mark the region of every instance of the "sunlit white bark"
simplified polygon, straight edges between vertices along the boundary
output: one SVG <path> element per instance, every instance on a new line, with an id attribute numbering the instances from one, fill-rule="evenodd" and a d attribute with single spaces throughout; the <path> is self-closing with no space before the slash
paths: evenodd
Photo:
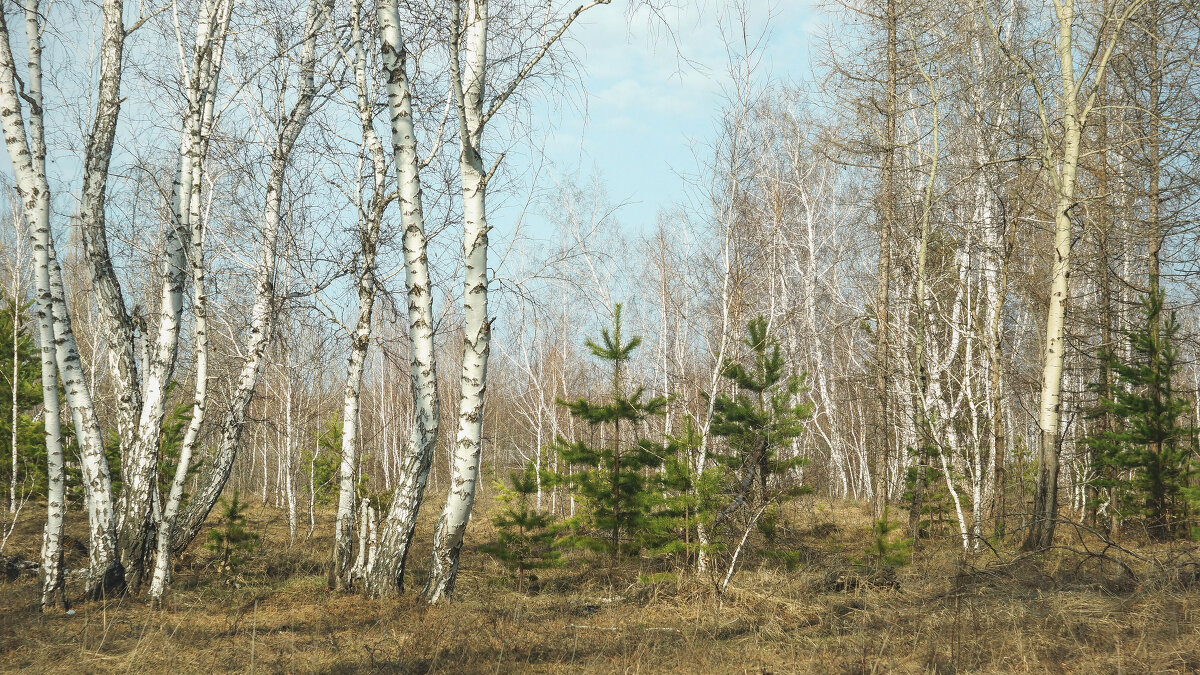
<path id="1" fill-rule="evenodd" d="M 408 442 L 396 472 L 392 503 L 382 526 L 375 563 L 366 573 L 365 586 L 368 594 L 374 596 L 392 595 L 402 590 L 406 561 L 430 469 L 438 432 L 439 405 L 434 348 L 434 320 L 420 179 L 420 162 L 417 151 L 410 86 L 406 70 L 406 51 L 395 0 L 380 0 L 377 5 L 382 61 L 387 83 L 388 108 L 391 118 L 392 147 L 399 180 L 399 194 L 406 287 L 410 362 L 409 374 L 414 410 Z"/>
<path id="2" fill-rule="evenodd" d="M 362 134 L 362 143 L 371 161 L 373 182 L 370 201 L 364 204 L 361 189 L 358 194 L 358 209 L 361 270 L 356 281 L 358 300 L 358 316 L 351 342 L 351 348 L 343 394 L 341 459 L 339 466 L 339 494 L 335 525 L 334 566 L 335 586 L 340 590 L 351 582 L 355 482 L 358 465 L 357 453 L 360 399 L 363 374 L 370 342 L 372 314 L 376 291 L 375 259 L 380 227 L 386 203 L 386 160 L 383 147 L 375 132 L 371 101 L 371 90 L 368 85 L 366 56 L 360 23 L 361 1 L 355 0 L 351 6 L 351 20 L 352 64 L 355 82 L 357 107 Z"/>

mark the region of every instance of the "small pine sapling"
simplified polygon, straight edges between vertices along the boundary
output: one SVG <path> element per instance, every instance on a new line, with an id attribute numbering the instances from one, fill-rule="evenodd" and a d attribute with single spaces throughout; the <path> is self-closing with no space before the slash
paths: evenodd
<path id="1" fill-rule="evenodd" d="M 864 552 L 868 565 L 895 567 L 903 566 L 911 562 L 912 552 L 912 540 L 907 538 L 895 538 L 891 533 L 901 528 L 900 524 L 892 521 L 888 517 L 886 507 L 882 518 L 875 521 L 872 528 L 873 536 L 872 545 Z"/>
<path id="2" fill-rule="evenodd" d="M 916 525 L 915 534 L 920 538 L 926 538 L 936 533 L 943 534 L 950 526 L 950 520 L 953 507 L 952 498 L 945 486 L 944 474 L 940 468 L 927 464 L 908 466 L 905 475 L 905 491 L 902 499 L 917 509 L 918 517 L 909 523 Z"/>
<path id="3" fill-rule="evenodd" d="M 241 501 L 239 493 L 235 490 L 230 501 L 220 500 L 221 511 L 217 524 L 208 534 L 208 548 L 218 555 L 218 571 L 224 573 L 235 573 L 246 560 L 245 554 L 253 550 L 260 538 L 258 534 L 248 531 L 245 513 L 247 506 L 245 502 Z"/>
<path id="4" fill-rule="evenodd" d="M 1122 361 L 1114 352 L 1105 352 L 1101 356 L 1116 375 L 1117 385 L 1109 397 L 1101 396 L 1097 415 L 1108 414 L 1118 421 L 1117 428 L 1090 437 L 1087 442 L 1094 452 L 1097 465 L 1096 486 L 1108 489 L 1116 501 L 1109 510 L 1124 518 L 1139 517 L 1143 519 L 1149 535 L 1155 539 L 1164 540 L 1178 534 L 1187 517 L 1188 484 L 1191 472 L 1190 431 L 1179 421 L 1187 416 L 1190 400 L 1175 393 L 1173 383 L 1177 369 L 1178 351 L 1172 344 L 1180 326 L 1173 312 L 1164 316 L 1164 296 L 1160 293 L 1143 299 L 1143 324 L 1125 333 L 1130 349 L 1129 361 Z"/>
<path id="5" fill-rule="evenodd" d="M 538 578 L 532 571 L 556 567 L 562 563 L 561 555 L 554 545 L 558 535 L 554 515 L 538 511 L 534 506 L 539 480 L 537 467 L 531 462 L 521 471 L 509 472 L 509 486 L 500 485 L 502 509 L 492 519 L 499 532 L 497 543 L 479 547 L 510 569 L 516 575 L 518 591 L 524 591 L 526 580 L 536 585 Z"/>
<path id="6" fill-rule="evenodd" d="M 808 491 L 798 479 L 798 469 L 806 463 L 798 453 L 788 456 L 785 452 L 805 431 L 805 423 L 811 416 L 812 404 L 799 400 L 805 391 L 802 375 L 788 374 L 778 341 L 770 337 L 766 320 L 760 316 L 749 322 L 744 343 L 749 349 L 750 361 L 746 364 L 730 361 L 723 365 L 722 375 L 735 386 L 735 394 L 718 394 L 713 403 L 712 433 L 724 441 L 709 454 L 716 464 L 717 480 L 706 484 L 721 491 L 708 499 L 723 505 L 712 519 L 712 531 L 728 530 L 734 543 L 726 575 L 717 587 L 720 592 L 727 585 L 750 532 L 758 528 L 762 518 L 782 503 Z M 765 534 L 774 535 L 774 526 L 768 521 Z"/>
<path id="7" fill-rule="evenodd" d="M 157 473 L 159 495 L 166 495 L 170 492 L 186 429 L 191 420 L 193 405 L 189 401 L 177 405 L 162 421 L 160 432 L 160 446 Z M 203 466 L 201 461 L 190 462 L 188 473 L 189 477 L 194 474 Z M 168 385 L 168 396 L 175 386 L 175 380 Z"/>
<path id="8" fill-rule="evenodd" d="M 9 511 L 23 501 L 18 486 L 23 484 L 28 494 L 46 495 L 48 483 L 44 423 L 34 411 L 42 402 L 40 354 L 27 325 L 23 325 L 23 319 L 32 302 L 21 303 L 10 297 L 0 288 L 0 443 L 6 451 L 0 451 L 0 474 L 11 488 L 7 493 Z M 16 451 L 16 465 L 13 464 L 12 448 Z"/>
<path id="9" fill-rule="evenodd" d="M 318 432 L 314 449 L 306 449 L 303 456 L 303 464 L 309 467 L 311 497 L 317 503 L 326 504 L 332 501 L 337 492 L 342 450 L 342 423 L 339 415 L 335 413 L 329 418 Z M 360 475 L 356 491 L 357 496 L 361 496 L 364 477 Z M 361 462 L 363 457 L 356 458 Z"/>
<path id="10" fill-rule="evenodd" d="M 682 433 L 667 436 L 661 446 L 662 462 L 660 469 L 654 476 L 654 486 L 658 490 L 660 501 L 655 517 L 649 521 L 645 539 L 648 546 L 646 553 L 655 558 L 666 558 L 674 556 L 687 558 L 700 551 L 700 540 L 697 529 L 705 524 L 705 515 L 701 508 L 696 474 L 694 470 L 695 457 L 702 445 L 702 437 L 689 417 L 684 417 Z"/>
<path id="11" fill-rule="evenodd" d="M 593 445 L 583 441 L 570 441 L 559 436 L 554 446 L 565 463 L 576 470 L 561 478 L 583 501 L 586 507 L 571 523 L 573 531 L 563 542 L 610 555 L 610 567 L 622 555 L 632 555 L 661 544 L 654 537 L 663 530 L 656 519 L 665 517 L 663 495 L 652 475 L 663 463 L 663 444 L 637 438 L 637 432 L 647 418 L 663 415 L 667 402 L 665 397 L 644 398 L 644 388 L 639 386 L 628 392 L 625 384 L 626 364 L 642 340 L 637 336 L 627 340 L 622 336 L 621 305 L 616 305 L 612 329 L 603 329 L 601 342 L 588 340 L 586 344 L 594 356 L 611 365 L 611 385 L 608 402 L 599 405 L 582 398 L 572 401 L 557 401 L 594 430 L 605 429 L 607 442 Z"/>

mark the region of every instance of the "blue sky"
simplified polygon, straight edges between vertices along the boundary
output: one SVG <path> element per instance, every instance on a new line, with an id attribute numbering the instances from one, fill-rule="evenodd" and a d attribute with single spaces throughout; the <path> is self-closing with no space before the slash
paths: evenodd
<path id="1" fill-rule="evenodd" d="M 546 162 L 538 173 L 539 187 L 551 187 L 559 180 L 591 181 L 596 176 L 604 186 L 608 202 L 623 204 L 617 215 L 626 232 L 638 232 L 654 226 L 658 213 L 686 200 L 687 186 L 681 175 L 694 174 L 707 152 L 705 145 L 713 139 L 729 83 L 727 43 L 742 39 L 734 0 L 680 0 L 659 19 L 627 10 L 632 0 L 616 0 L 586 12 L 571 28 L 563 47 L 571 51 L 578 68 L 574 82 L 529 93 L 535 104 L 528 112 L 534 129 L 528 140 L 543 150 Z M 811 45 L 821 17 L 811 0 L 744 0 L 750 40 L 766 34 L 756 80 L 797 81 L 809 79 Z M 515 148 L 502 171 L 517 179 L 516 191 L 491 202 L 494 224 L 502 236 L 511 233 L 529 191 L 527 179 L 534 164 L 527 150 Z M 79 157 L 56 143 L 49 154 L 55 177 L 57 204 L 63 213 L 73 212 L 78 187 Z M 129 142 L 129 119 L 138 105 L 135 100 L 126 105 L 120 141 Z M 47 59 L 63 61 L 59 40 L 50 39 Z M 544 234 L 536 214 L 528 222 L 536 236 Z M 0 173 L 11 175 L 6 154 L 0 152 Z M 57 110 L 52 110 L 52 125 L 66 122 Z M 50 91 L 47 96 L 56 100 L 62 92 Z"/>
<path id="2" fill-rule="evenodd" d="M 624 204 L 618 215 L 625 226 L 636 231 L 654 225 L 658 212 L 684 200 L 687 185 L 680 175 L 692 175 L 714 134 L 729 82 L 726 39 L 741 41 L 741 27 L 732 7 L 724 0 L 690 3 L 667 14 L 674 35 L 667 34 L 661 23 L 640 13 L 630 17 L 621 3 L 598 7 L 582 15 L 571 29 L 582 78 L 573 100 L 535 112 L 545 120 L 543 139 L 550 177 L 575 175 L 585 180 L 598 174 L 611 202 Z M 761 83 L 767 76 L 779 81 L 807 80 L 810 72 L 810 45 L 818 28 L 819 12 L 808 0 L 746 0 L 750 40 L 767 31 L 757 76 Z"/>

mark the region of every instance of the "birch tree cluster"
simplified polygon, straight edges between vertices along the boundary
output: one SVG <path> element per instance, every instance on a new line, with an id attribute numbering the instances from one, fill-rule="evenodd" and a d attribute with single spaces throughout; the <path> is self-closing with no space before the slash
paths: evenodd
<path id="1" fill-rule="evenodd" d="M 140 592 L 161 603 L 177 560 L 200 535 L 220 499 L 237 495 L 286 509 L 290 542 L 332 532 L 329 585 L 385 598 L 404 591 L 421 509 L 437 518 L 417 589 L 430 604 L 451 597 L 476 505 L 502 476 L 519 476 L 521 523 L 569 519 L 590 507 L 574 476 L 605 454 L 558 449 L 637 445 L 637 485 L 658 485 L 686 515 L 670 525 L 677 564 L 708 572 L 723 590 L 745 549 L 766 536 L 774 508 L 804 492 L 871 504 L 881 532 L 904 520 L 914 545 L 944 534 L 969 551 L 1008 538 L 1031 550 L 1052 546 L 1057 522 L 1082 522 L 1111 536 L 1161 536 L 1165 522 L 1134 507 L 1149 464 L 1171 458 L 1172 536 L 1185 536 L 1196 511 L 1196 429 L 1200 427 L 1200 230 L 1197 226 L 1200 13 L 1180 0 L 839 0 L 820 7 L 829 27 L 815 40 L 812 76 L 786 81 L 763 69 L 758 28 L 731 12 L 724 100 L 684 177 L 687 197 L 649 223 L 628 223 L 599 178 L 559 175 L 529 186 L 527 162 L 546 104 L 569 95 L 570 73 L 588 64 L 569 39 L 580 15 L 627 10 L 594 2 L 182 0 L 148 3 L 10 1 L 0 10 L 0 116 L 7 151 L 3 280 L 12 318 L 4 350 L 6 515 L 45 505 L 40 592 L 44 609 L 66 605 L 68 590 L 95 598 Z M 1171 355 L 1153 362 L 1169 435 L 1122 434 L 1149 379 L 1129 376 L 1150 353 Z M 615 425 L 592 424 L 577 403 L 617 398 L 641 390 L 655 409 Z M 620 359 L 616 385 L 585 341 L 618 321 L 641 345 Z M 64 523 L 69 509 L 87 513 L 89 569 L 77 576 L 64 569 Z M 720 499 L 705 498 L 705 476 L 728 467 Z M 757 437 L 732 418 L 788 432 Z M 610 553 L 625 551 L 614 529 Z"/>

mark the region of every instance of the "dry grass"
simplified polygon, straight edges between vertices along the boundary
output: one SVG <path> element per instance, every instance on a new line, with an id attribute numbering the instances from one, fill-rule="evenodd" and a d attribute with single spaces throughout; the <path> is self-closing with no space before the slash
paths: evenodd
<path id="1" fill-rule="evenodd" d="M 0 584 L 0 670 L 33 672 L 184 671 L 336 672 L 370 670 L 405 672 L 565 672 L 569 671 L 710 673 L 821 672 L 1200 672 L 1199 590 L 1182 583 L 1147 583 L 1154 570 L 1139 567 L 1140 586 L 1131 582 L 1116 565 L 1062 550 L 1036 558 L 1017 558 L 1010 553 L 964 558 L 949 539 L 924 549 L 916 564 L 899 570 L 899 590 L 860 587 L 850 592 L 828 592 L 827 573 L 860 552 L 869 542 L 870 515 L 859 506 L 810 503 L 793 517 L 789 542 L 810 562 L 791 572 L 752 560 L 720 600 L 707 579 L 674 575 L 652 582 L 630 567 L 609 578 L 580 558 L 543 576 L 535 593 L 517 593 L 504 570 L 473 547 L 494 537 L 483 516 L 474 521 L 454 604 L 428 609 L 409 594 L 397 601 L 369 601 L 328 591 L 321 568 L 329 549 L 330 514 L 321 517 L 315 538 L 288 547 L 285 516 L 272 506 L 250 508 L 251 529 L 263 534 L 263 543 L 236 580 L 223 578 L 208 564 L 210 555 L 200 545 L 181 568 L 167 607 L 153 611 L 140 599 L 75 604 L 75 616 L 35 612 L 36 581 L 28 576 Z M 35 556 L 39 538 L 34 509 L 5 553 Z M 421 580 L 428 551 L 419 549 L 413 553 L 414 579 Z M 431 523 L 426 521 L 420 539 L 427 542 Z M 76 550 L 67 565 L 83 563 Z"/>

